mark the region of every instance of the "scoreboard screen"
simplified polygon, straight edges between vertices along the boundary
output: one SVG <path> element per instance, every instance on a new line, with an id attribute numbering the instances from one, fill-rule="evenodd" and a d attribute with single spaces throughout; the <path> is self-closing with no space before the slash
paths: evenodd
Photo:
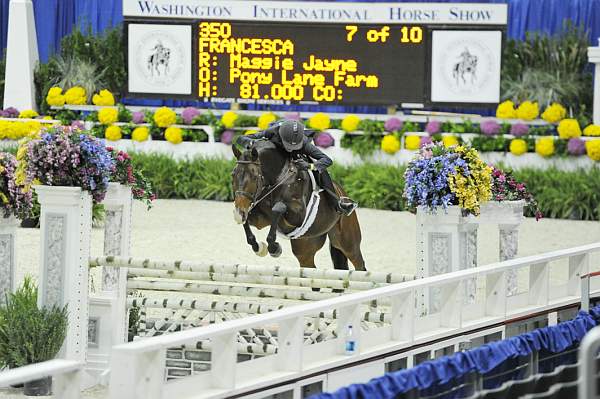
<path id="1" fill-rule="evenodd" d="M 428 32 L 427 26 L 391 24 L 321 24 L 235 21 L 211 21 L 197 21 L 196 30 L 197 38 L 196 45 L 197 68 L 195 93 L 197 98 L 212 101 L 232 99 L 245 103 L 355 104 L 377 104 L 422 103 L 426 101 L 425 88 Z"/>

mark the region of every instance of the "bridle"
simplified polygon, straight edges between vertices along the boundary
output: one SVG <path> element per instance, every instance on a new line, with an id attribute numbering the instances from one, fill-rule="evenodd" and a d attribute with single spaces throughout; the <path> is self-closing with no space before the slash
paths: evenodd
<path id="1" fill-rule="evenodd" d="M 290 177 L 293 172 L 292 168 L 284 166 L 285 173 L 282 171 L 279 176 L 283 176 L 276 180 L 276 183 L 270 186 L 265 186 L 264 182 L 265 180 L 264 176 L 263 176 L 260 162 L 252 161 L 238 160 L 236 164 L 254 164 L 259 166 L 259 170 L 261 171 L 258 176 L 260 184 L 254 194 L 241 190 L 237 190 L 234 194 L 235 196 L 240 195 L 245 197 L 251 201 L 251 203 L 248 209 L 248 214 L 260 203 L 285 182 Z M 289 160 L 286 163 L 290 165 L 292 164 Z"/>

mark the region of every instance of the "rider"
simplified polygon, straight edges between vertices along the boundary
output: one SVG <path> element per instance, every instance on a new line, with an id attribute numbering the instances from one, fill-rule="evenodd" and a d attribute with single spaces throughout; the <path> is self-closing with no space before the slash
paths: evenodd
<path id="1" fill-rule="evenodd" d="M 297 167 L 302 170 L 317 171 L 320 178 L 320 184 L 327 194 L 330 202 L 339 213 L 342 213 L 349 217 L 358 205 L 348 197 L 339 197 L 336 192 L 331 177 L 326 169 L 333 163 L 331 159 L 317 148 L 304 133 L 304 126 L 301 122 L 294 120 L 285 120 L 271 124 L 265 131 L 249 135 L 240 136 L 237 140 L 237 144 L 241 145 L 247 148 L 250 147 L 253 141 L 259 139 L 267 139 L 274 143 L 277 147 L 291 154 Z M 312 163 L 308 162 L 300 156 L 305 155 Z"/>

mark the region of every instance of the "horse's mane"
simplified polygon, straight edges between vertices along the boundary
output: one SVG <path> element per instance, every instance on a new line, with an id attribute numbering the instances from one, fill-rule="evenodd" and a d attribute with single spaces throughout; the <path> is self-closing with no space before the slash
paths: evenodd
<path id="1" fill-rule="evenodd" d="M 270 177 L 275 177 L 280 172 L 288 158 L 287 154 L 285 154 L 283 150 L 279 148 L 272 142 L 268 140 L 256 140 L 250 149 L 250 151 L 255 150 L 258 152 L 258 156 L 264 173 Z M 273 176 L 272 173 L 276 173 Z"/>

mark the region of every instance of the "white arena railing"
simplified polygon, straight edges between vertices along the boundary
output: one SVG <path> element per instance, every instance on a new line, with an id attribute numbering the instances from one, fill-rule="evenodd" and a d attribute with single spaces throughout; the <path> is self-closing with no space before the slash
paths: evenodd
<path id="1" fill-rule="evenodd" d="M 17 368 L 0 373 L 0 387 L 7 387 L 11 385 L 21 384 L 50 376 L 54 377 L 52 391 L 55 398 L 66 399 L 77 399 L 81 397 L 82 374 L 85 364 L 76 361 L 61 359 L 55 359 L 48 361 L 34 364 Z"/>
<path id="2" fill-rule="evenodd" d="M 600 252 L 600 242 L 578 247 L 510 260 L 485 266 L 359 292 L 226 322 L 186 330 L 113 347 L 110 364 L 110 398 L 146 399 L 153 398 L 208 398 L 238 395 L 305 378 L 358 363 L 365 363 L 391 352 L 501 324 L 511 320 L 578 303 L 581 295 L 580 277 L 588 273 L 591 253 Z M 184 378 L 165 382 L 166 349 L 196 342 L 201 340 L 210 340 L 212 349 L 211 370 Z M 261 358 L 237 363 L 237 332 L 266 326 L 278 326 L 279 353 Z M 358 350 L 354 355 L 344 355 L 344 333 L 349 325 L 360 326 L 360 305 L 370 303 L 374 300 L 391 303 L 391 323 L 364 331 L 359 328 L 353 328 Z M 313 317 L 321 312 L 337 311 L 337 338 L 316 344 L 304 345 L 305 317 Z M 415 314 L 415 298 L 426 289 L 439 289 L 441 299 L 438 312 L 424 316 Z M 507 296 L 507 277 L 510 271 L 527 272 L 528 268 L 528 280 L 515 295 Z M 555 285 L 556 278 L 550 278 L 550 263 L 568 260 L 568 266 L 560 270 L 568 277 Z M 474 302 L 467 303 L 464 286 L 475 282 L 479 288 Z M 595 286 L 591 294 L 600 292 Z"/>

